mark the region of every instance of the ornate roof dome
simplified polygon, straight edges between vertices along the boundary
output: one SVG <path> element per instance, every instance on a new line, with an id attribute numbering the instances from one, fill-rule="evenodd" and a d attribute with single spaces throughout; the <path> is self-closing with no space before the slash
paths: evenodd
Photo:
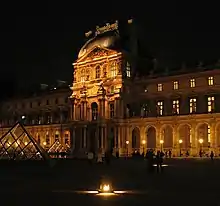
<path id="1" fill-rule="evenodd" d="M 83 56 L 93 48 L 96 46 L 104 48 L 114 49 L 119 50 L 121 49 L 120 41 L 120 37 L 117 31 L 109 31 L 102 34 L 97 35 L 94 37 L 88 40 L 83 46 L 80 50 L 78 55 L 78 59 L 79 58 Z"/>

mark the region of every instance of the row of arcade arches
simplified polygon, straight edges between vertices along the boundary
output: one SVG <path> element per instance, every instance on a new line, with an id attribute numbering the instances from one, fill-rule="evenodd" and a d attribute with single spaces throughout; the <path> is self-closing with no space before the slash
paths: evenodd
<path id="1" fill-rule="evenodd" d="M 132 130 L 131 147 L 135 149 L 141 148 L 143 146 L 142 143 L 142 139 L 146 140 L 146 148 L 151 149 L 155 149 L 156 147 L 156 143 L 157 135 L 155 126 L 151 126 L 146 129 L 145 137 L 141 137 L 140 130 L 137 126 Z M 189 149 L 191 145 L 192 141 L 191 136 L 191 129 L 190 125 L 186 124 L 185 124 L 178 126 L 177 135 L 177 139 L 180 140 L 181 138 L 181 147 L 184 149 Z M 163 148 L 166 149 L 172 149 L 174 145 L 173 130 L 172 126 L 170 125 L 165 125 L 160 129 L 161 135 L 159 138 L 163 140 Z M 196 127 L 197 139 L 202 139 L 203 141 L 202 143 L 203 147 L 208 147 L 210 146 L 211 136 L 210 126 L 206 123 L 201 123 L 203 124 L 200 124 Z M 220 136 L 220 124 L 217 128 L 216 132 L 216 137 Z M 220 139 L 218 143 L 220 147 Z"/>

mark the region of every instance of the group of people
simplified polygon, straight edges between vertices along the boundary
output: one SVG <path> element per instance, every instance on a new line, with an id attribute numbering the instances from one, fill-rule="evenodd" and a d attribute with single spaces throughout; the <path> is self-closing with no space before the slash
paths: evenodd
<path id="1" fill-rule="evenodd" d="M 107 152 L 103 153 L 102 152 L 96 153 L 92 152 L 88 152 L 87 154 L 88 162 L 91 164 L 95 163 L 93 162 L 99 163 L 103 163 L 110 164 L 111 156 L 112 155 L 111 152 Z"/>
<path id="2" fill-rule="evenodd" d="M 155 152 L 152 150 L 148 150 L 145 157 L 147 161 L 148 172 L 151 173 L 155 172 L 154 171 L 154 167 L 156 164 L 157 172 L 163 172 L 163 160 L 165 155 L 163 151 L 157 151 L 155 155 Z"/>

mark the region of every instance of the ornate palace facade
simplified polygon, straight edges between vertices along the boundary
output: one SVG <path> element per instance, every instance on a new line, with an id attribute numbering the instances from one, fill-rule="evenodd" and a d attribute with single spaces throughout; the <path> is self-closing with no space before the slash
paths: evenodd
<path id="1" fill-rule="evenodd" d="M 187 151 L 192 155 L 197 155 L 201 149 L 206 155 L 212 150 L 216 155 L 220 155 L 220 78 L 219 62 L 210 68 L 200 65 L 192 70 L 184 68 L 171 72 L 171 71 L 158 72 L 156 65 L 150 68 L 149 59 L 138 53 L 133 21 L 129 20 L 127 26 L 127 32 L 129 36 L 126 41 L 122 41 L 117 22 L 113 24 L 108 24 L 104 27 L 97 27 L 95 32 L 90 31 L 85 35 L 89 38 L 78 54 L 78 58 L 73 65 L 74 71 L 73 84 L 71 88 L 53 90 L 51 93 L 31 99 L 7 102 L 2 105 L 2 126 L 4 126 L 15 118 L 17 113 L 20 118 L 24 114 L 26 127 L 35 138 L 45 147 L 50 145 L 57 139 L 64 143 L 69 141 L 74 155 L 82 155 L 89 151 L 104 151 L 108 150 L 119 151 L 120 155 L 130 154 L 135 150 L 143 151 L 148 148 L 170 150 L 176 156 Z M 146 72 L 141 77 L 136 74 L 140 67 Z M 29 108 L 21 106 L 28 101 Z M 55 102 L 51 106 L 47 101 Z M 59 96 L 59 102 L 55 101 Z M 31 106 L 30 102 L 36 102 Z M 17 104 L 21 105 L 18 110 Z M 39 105 L 39 101 L 44 103 Z"/>

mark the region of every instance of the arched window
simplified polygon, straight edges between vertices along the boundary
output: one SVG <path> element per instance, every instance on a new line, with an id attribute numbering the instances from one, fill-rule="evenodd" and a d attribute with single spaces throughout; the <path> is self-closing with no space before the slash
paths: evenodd
<path id="1" fill-rule="evenodd" d="M 91 105 L 92 113 L 92 120 L 97 120 L 98 116 L 98 104 L 95 102 L 94 101 Z"/>
<path id="2" fill-rule="evenodd" d="M 96 78 L 100 78 L 100 66 L 97 66 L 96 69 Z"/>

